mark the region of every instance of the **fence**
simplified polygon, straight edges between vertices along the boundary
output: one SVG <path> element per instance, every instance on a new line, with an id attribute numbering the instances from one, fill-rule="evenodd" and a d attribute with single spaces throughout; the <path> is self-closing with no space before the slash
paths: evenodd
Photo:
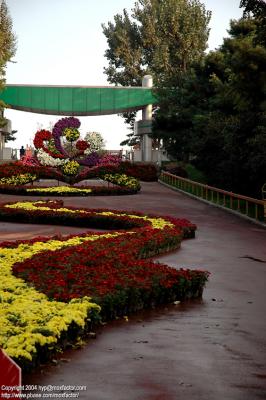
<path id="1" fill-rule="evenodd" d="M 226 191 L 207 185 L 174 175 L 165 171 L 162 171 L 160 176 L 159 181 L 179 190 L 204 200 L 223 208 L 231 210 L 236 213 L 261 222 L 266 222 L 266 217 L 265 213 L 266 207 L 266 201 L 252 198 Z"/>

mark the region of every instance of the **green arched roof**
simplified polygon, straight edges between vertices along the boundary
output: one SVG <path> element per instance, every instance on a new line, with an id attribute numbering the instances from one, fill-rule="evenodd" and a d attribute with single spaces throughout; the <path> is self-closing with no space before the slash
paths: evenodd
<path id="1" fill-rule="evenodd" d="M 55 115 L 71 115 L 76 116 L 99 115 L 123 113 L 123 112 L 141 109 L 147 105 L 152 104 L 157 102 L 151 88 L 139 87 L 98 87 L 76 86 L 50 86 L 28 85 L 6 85 L 4 91 L 0 94 L 0 98 L 12 109 L 44 114 Z"/>

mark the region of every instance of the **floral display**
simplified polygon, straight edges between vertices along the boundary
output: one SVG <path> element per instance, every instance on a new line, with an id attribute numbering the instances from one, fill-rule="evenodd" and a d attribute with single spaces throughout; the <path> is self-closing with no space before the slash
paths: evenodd
<path id="1" fill-rule="evenodd" d="M 120 165 L 122 160 L 121 161 L 121 156 L 114 155 L 106 153 L 103 153 L 101 157 L 98 162 L 98 166 L 106 166 L 110 165 L 111 166 L 113 165 L 118 166 Z"/>
<path id="2" fill-rule="evenodd" d="M 90 132 L 85 135 L 85 140 L 89 145 L 88 149 L 84 152 L 87 154 L 89 154 L 93 152 L 97 152 L 103 149 L 104 147 L 104 141 L 100 133 L 96 132 Z"/>
<path id="3" fill-rule="evenodd" d="M 79 329 L 83 329 L 93 310 L 99 312 L 99 307 L 95 304 L 91 302 L 89 298 L 75 299 L 67 304 L 48 299 L 44 294 L 37 292 L 34 288 L 12 274 L 12 267 L 15 262 L 19 262 L 27 260 L 35 254 L 39 253 L 44 250 L 44 245 L 40 242 L 36 242 L 31 245 L 26 243 L 16 246 L 16 251 L 12 248 L 0 247 L 1 263 L 0 278 L 0 347 L 4 349 L 12 358 L 22 361 L 24 365 L 27 360 L 34 363 L 38 357 L 37 351 L 41 348 L 52 348 L 56 346 L 60 340 L 60 338 L 72 325 L 76 325 Z M 45 243 L 45 248 L 58 249 L 60 244 L 53 240 L 50 240 Z"/>
<path id="4" fill-rule="evenodd" d="M 35 155 L 24 155 L 20 160 L 21 164 L 27 166 L 32 166 L 32 167 L 36 166 L 40 166 L 40 162 L 38 160 Z M 42 149 L 39 150 L 42 151 Z"/>
<path id="5" fill-rule="evenodd" d="M 140 190 L 140 184 L 138 180 L 132 177 L 130 177 L 124 174 L 107 174 L 105 175 L 104 175 L 103 179 L 114 184 L 116 184 L 122 186 L 128 187 L 132 189 L 137 191 Z"/>
<path id="6" fill-rule="evenodd" d="M 64 156 L 56 149 L 54 145 L 52 145 L 52 133 L 46 130 L 41 130 L 36 133 L 34 138 L 33 143 L 36 149 L 40 149 L 51 157 L 59 158 L 64 158 Z M 47 142 L 47 145 L 45 145 L 45 142 Z M 51 147 L 52 149 L 54 151 L 51 151 Z"/>
<path id="7" fill-rule="evenodd" d="M 52 132 L 45 130 L 41 130 L 36 133 L 33 143 L 37 151 L 37 157 L 41 165 L 47 165 L 55 167 L 62 165 L 58 161 L 58 159 L 69 160 L 75 160 L 81 165 L 92 166 L 97 164 L 100 158 L 96 151 L 99 149 L 99 139 L 97 135 L 91 137 L 91 145 L 89 138 L 88 141 L 79 139 L 80 137 L 80 133 L 78 129 L 80 126 L 80 120 L 74 117 L 66 117 L 59 120 L 54 126 Z M 69 149 L 67 145 L 67 141 L 71 144 Z M 66 143 L 62 140 L 66 139 Z"/>
<path id="8" fill-rule="evenodd" d="M 62 169 L 63 173 L 66 175 L 71 175 L 69 176 L 76 175 L 78 171 L 80 166 L 78 162 L 73 160 L 72 161 L 68 161 L 63 164 Z"/>
<path id="9" fill-rule="evenodd" d="M 89 143 L 88 143 L 84 140 L 78 140 L 76 144 L 76 148 L 80 151 L 83 152 L 90 146 Z"/>
<path id="10" fill-rule="evenodd" d="M 101 196 L 124 195 L 131 195 L 137 193 L 136 189 L 131 189 L 127 187 L 117 186 L 84 186 L 86 185 L 78 186 L 39 186 L 31 185 L 30 187 L 22 185 L 21 186 L 15 185 L 0 185 L 0 193 L 10 194 L 17 195 L 32 196 L 37 194 L 39 196 L 61 196 L 59 197 L 66 196 L 70 197 L 75 196 Z"/>
<path id="11" fill-rule="evenodd" d="M 136 194 L 140 189 L 140 184 L 138 180 L 125 174 L 116 173 L 120 169 L 119 164 L 115 163 L 111 164 L 92 167 L 82 168 L 81 173 L 76 171 L 80 169 L 80 165 L 75 161 L 56 159 L 51 158 L 51 168 L 40 166 L 34 166 L 17 163 L 10 165 L 6 165 L 0 166 L 0 175 L 4 176 L 0 180 L 0 193 L 28 195 L 35 193 L 42 195 L 46 194 L 63 196 L 64 195 L 77 196 L 78 194 L 83 195 L 113 195 Z M 46 187 L 40 190 L 39 186 L 32 185 L 30 190 L 22 185 L 40 179 L 54 179 L 66 181 L 69 176 L 69 183 L 74 184 L 83 180 L 98 177 L 115 185 L 114 187 L 108 185 L 108 187 L 87 186 L 83 186 L 83 191 L 75 190 L 74 185 L 68 192 L 54 188 L 50 192 Z M 40 157 L 45 157 L 50 165 L 50 156 L 41 149 L 39 152 Z M 58 167 L 62 167 L 62 171 L 58 168 L 53 167 L 54 162 Z M 11 173 L 15 174 L 19 175 L 11 175 Z"/>
<path id="12" fill-rule="evenodd" d="M 83 154 L 87 156 L 84 158 L 78 158 L 77 160 L 81 165 L 90 167 L 94 166 L 98 164 L 101 158 L 99 154 L 96 152 L 91 152 L 90 154 L 86 155 L 86 151 L 88 150 L 85 150 Z"/>
<path id="13" fill-rule="evenodd" d="M 65 135 L 64 134 L 65 130 L 69 128 L 72 129 L 78 129 L 80 126 L 80 120 L 74 117 L 66 117 L 61 119 L 54 125 L 54 126 L 52 134 L 54 139 L 55 146 L 60 153 L 61 154 L 66 158 L 68 158 L 68 155 L 63 146 L 61 141 L 61 137 Z"/>
<path id="14" fill-rule="evenodd" d="M 134 163 L 127 161 L 125 161 L 121 163 L 120 168 L 120 172 L 125 173 L 125 174 L 136 178 L 142 181 L 157 181 L 158 177 L 158 171 L 156 167 L 153 163 Z"/>
<path id="15" fill-rule="evenodd" d="M 29 173 L 33 175 L 36 175 L 38 179 L 52 179 L 63 178 L 63 176 L 59 169 L 47 166 L 41 165 L 31 165 L 25 164 L 20 161 L 15 161 L 17 162 L 12 162 L 4 164 L 0 164 L 0 178 L 5 178 L 18 175 L 23 174 Z M 97 175 L 97 167 L 96 169 L 95 176 Z M 65 160 L 62 161 L 65 162 Z"/>
<path id="16" fill-rule="evenodd" d="M 89 188 L 82 188 L 66 186 L 58 186 L 54 187 L 48 187 L 28 188 L 25 190 L 29 193 L 36 193 L 38 194 L 43 193 L 47 194 L 54 193 L 57 195 L 64 194 L 68 195 L 74 193 L 80 195 L 80 194 L 84 194 L 91 193 L 93 189 Z"/>
<path id="17" fill-rule="evenodd" d="M 29 173 L 24 173 L 26 174 L 13 175 L 9 177 L 6 177 L 0 178 L 0 185 L 21 185 L 33 182 L 37 179 L 37 176 Z"/>
<path id="18" fill-rule="evenodd" d="M 67 140 L 67 141 L 72 142 L 76 141 L 79 138 L 80 134 L 78 130 L 79 129 L 73 128 L 67 128 L 64 130 L 64 134 Z"/>
<path id="19" fill-rule="evenodd" d="M 89 232 L 79 235 L 72 235 L 67 237 L 43 238 L 13 242 L 3 242 L 0 246 L 1 267 L 0 272 L 0 346 L 24 368 L 34 365 L 41 360 L 40 355 L 59 347 L 62 338 L 69 334 L 73 337 L 73 329 L 78 334 L 85 331 L 90 321 L 94 321 L 99 313 L 104 320 L 121 316 L 149 306 L 184 298 L 201 296 L 208 275 L 207 271 L 182 269 L 178 270 L 144 259 L 179 247 L 182 237 L 193 237 L 196 227 L 188 221 L 167 217 L 117 210 L 106 210 L 65 207 L 62 201 L 38 201 L 0 204 L 0 220 L 18 220 L 33 223 L 60 223 L 91 228 L 113 229 L 113 232 Z M 41 351 L 45 347 L 46 352 Z"/>
<path id="20" fill-rule="evenodd" d="M 98 178 L 104 179 L 104 176 L 110 174 L 125 174 L 140 180 L 152 181 L 157 180 L 157 171 L 154 165 L 138 163 L 132 163 L 125 161 L 121 161 L 119 157 L 108 154 L 103 154 L 96 165 L 88 166 L 82 166 L 78 171 L 77 175 L 71 177 L 71 182 L 72 184 L 80 182 L 83 180 Z M 19 161 L 0 165 L 0 178 L 6 178 L 22 174 L 29 173 L 37 176 L 37 179 L 54 179 L 62 181 L 66 181 L 66 177 L 62 172 L 60 168 L 68 159 L 60 159 L 50 158 L 48 154 L 41 149 L 38 152 L 38 157 L 43 158 L 44 162 L 42 162 L 49 165 L 39 165 L 36 163 L 24 163 Z M 0 184 L 0 190 L 3 194 L 6 189 L 10 192 L 12 188 L 2 188 Z"/>
<path id="21" fill-rule="evenodd" d="M 52 167 L 56 168 L 64 165 L 68 160 L 68 159 L 57 158 L 53 157 L 46 151 L 45 152 L 42 148 L 38 150 L 37 157 L 37 158 L 41 165 L 49 166 Z"/>
<path id="22" fill-rule="evenodd" d="M 44 143 L 45 141 L 49 141 L 52 137 L 51 132 L 49 131 L 43 130 L 41 130 L 36 132 L 33 143 L 36 148 L 41 148 L 45 147 Z"/>

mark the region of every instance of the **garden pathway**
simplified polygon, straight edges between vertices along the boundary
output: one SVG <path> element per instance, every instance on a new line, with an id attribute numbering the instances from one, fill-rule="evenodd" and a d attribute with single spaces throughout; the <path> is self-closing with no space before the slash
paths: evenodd
<path id="1" fill-rule="evenodd" d="M 133 210 L 187 218 L 198 225 L 196 238 L 182 242 L 180 251 L 159 257 L 160 261 L 175 267 L 188 267 L 206 269 L 212 272 L 202 300 L 173 305 L 141 314 L 109 324 L 97 332 L 97 340 L 92 340 L 82 349 L 69 351 L 61 355 L 56 365 L 43 367 L 35 373 L 24 377 L 24 383 L 43 385 L 87 385 L 87 390 L 74 390 L 79 399 L 98 400 L 251 400 L 266 399 L 266 230 L 226 212 L 173 191 L 157 183 L 143 183 L 141 194 L 130 196 L 65 198 L 66 205 L 94 208 L 109 208 Z M 58 233 L 79 232 L 84 230 L 75 228 L 0 223 L 0 240 Z M 1 196 L 0 202 L 17 200 L 18 196 Z"/>

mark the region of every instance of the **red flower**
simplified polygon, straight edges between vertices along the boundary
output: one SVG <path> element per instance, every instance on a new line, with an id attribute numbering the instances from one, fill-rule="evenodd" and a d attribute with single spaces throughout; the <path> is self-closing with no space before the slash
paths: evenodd
<path id="1" fill-rule="evenodd" d="M 45 146 L 44 142 L 52 139 L 52 135 L 50 131 L 44 130 L 39 130 L 41 131 L 37 131 L 34 138 L 33 143 L 36 149 L 42 149 L 47 153 L 53 157 L 58 158 L 65 158 L 63 155 L 57 152 L 55 153 L 51 151 Z"/>
<path id="2" fill-rule="evenodd" d="M 85 151 L 86 149 L 90 147 L 89 143 L 88 143 L 84 140 L 78 140 L 76 143 L 76 148 L 81 151 Z"/>
<path id="3" fill-rule="evenodd" d="M 63 206 L 63 201 L 46 201 L 51 210 L 38 209 L 30 212 L 22 210 L 10 209 L 0 206 L 0 215 L 4 215 L 6 221 L 8 217 L 35 222 L 41 220 L 57 222 L 79 226 L 97 227 L 99 226 L 111 229 L 120 229 L 119 236 L 106 238 L 100 234 L 98 240 L 92 242 L 86 241 L 78 245 L 64 248 L 56 251 L 45 251 L 13 266 L 13 274 L 29 282 L 50 298 L 63 301 L 68 301 L 76 297 L 88 296 L 101 305 L 103 318 L 110 318 L 163 302 L 169 302 L 191 296 L 200 296 L 208 276 L 208 272 L 200 270 L 193 271 L 185 269 L 177 270 L 166 265 L 143 259 L 178 248 L 184 231 L 193 233 L 196 227 L 188 221 L 165 217 L 163 218 L 172 222 L 174 226 L 166 226 L 162 229 L 154 229 L 148 220 L 129 217 L 128 214 L 144 215 L 139 212 L 132 212 L 112 210 L 112 217 L 98 214 L 106 210 L 82 209 L 87 212 L 71 214 L 60 212 L 57 219 L 57 209 Z M 22 241 L 15 243 L 5 243 L 5 247 L 15 247 Z M 32 243 L 41 239 L 36 238 L 23 243 Z M 63 237 L 56 240 L 64 241 L 73 236 Z M 130 234 L 126 231 L 129 227 L 135 234 Z M 75 210 L 74 206 L 68 208 Z M 78 236 L 86 236 L 87 233 Z"/>
<path id="4" fill-rule="evenodd" d="M 44 148 L 44 143 L 42 142 L 50 140 L 52 137 L 52 133 L 46 130 L 39 130 L 41 131 L 37 131 L 34 138 L 33 143 L 36 149 L 40 148 Z"/>

